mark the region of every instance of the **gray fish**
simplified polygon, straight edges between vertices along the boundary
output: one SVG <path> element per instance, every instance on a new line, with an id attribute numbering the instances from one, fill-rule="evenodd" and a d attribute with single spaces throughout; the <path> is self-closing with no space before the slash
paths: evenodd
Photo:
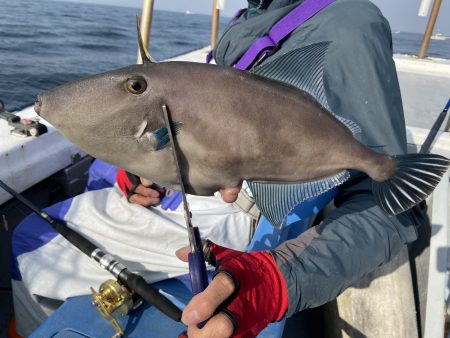
<path id="1" fill-rule="evenodd" d="M 450 164 L 449 160 L 442 156 L 430 154 L 409 154 L 394 156 L 377 153 L 356 140 L 353 135 L 361 131 L 356 124 L 332 113 L 327 103 L 322 81 L 324 60 L 329 43 L 323 42 L 292 51 L 265 65 L 248 72 L 218 66 L 184 62 L 152 63 L 143 51 L 144 64 L 131 66 L 94 76 L 59 87 L 40 96 L 35 105 L 35 110 L 58 129 L 78 147 L 95 157 L 123 168 L 137 175 L 179 191 L 177 177 L 162 109 L 163 104 L 168 107 L 173 124 L 186 192 L 199 195 L 211 195 L 220 188 L 237 187 L 246 179 L 262 212 L 274 225 L 280 225 L 295 205 L 341 184 L 349 178 L 349 169 L 362 171 L 373 179 L 373 194 L 378 205 L 389 215 L 395 215 L 408 209 L 426 198 L 433 191 Z M 310 67 L 298 67 L 307 61 Z"/>

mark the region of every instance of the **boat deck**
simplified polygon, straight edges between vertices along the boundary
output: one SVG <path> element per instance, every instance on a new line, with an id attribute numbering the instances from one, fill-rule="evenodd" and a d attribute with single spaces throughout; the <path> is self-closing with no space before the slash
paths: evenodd
<path id="1" fill-rule="evenodd" d="M 395 55 L 394 60 L 395 60 L 402 96 L 405 115 L 406 125 L 409 126 L 429 129 L 432 125 L 450 97 L 450 60 L 438 59 L 429 59 L 421 60 L 413 56 L 399 55 Z"/>

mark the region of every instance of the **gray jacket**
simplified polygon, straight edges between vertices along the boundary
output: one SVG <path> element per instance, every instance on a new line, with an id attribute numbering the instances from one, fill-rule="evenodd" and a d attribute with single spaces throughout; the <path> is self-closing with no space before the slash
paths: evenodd
<path id="1" fill-rule="evenodd" d="M 333 112 L 358 123 L 363 130 L 359 140 L 380 152 L 395 154 L 406 152 L 406 133 L 400 91 L 392 53 L 391 31 L 387 22 L 377 7 L 366 0 L 337 0 L 294 31 L 282 44 L 279 50 L 265 61 L 276 58 L 293 49 L 324 41 L 330 41 L 324 69 L 324 83 L 328 102 Z M 395 217 L 388 217 L 376 206 L 372 196 L 370 179 L 363 174 L 353 173 L 350 181 L 341 186 L 335 201 L 336 208 L 330 212 L 321 224 L 312 228 L 297 238 L 284 243 L 271 252 L 287 283 L 289 298 L 288 316 L 304 309 L 321 305 L 331 300 L 362 277 L 392 258 L 405 243 L 414 241 L 417 237 L 417 227 L 422 221 L 421 212 L 416 208 Z M 250 0 L 248 10 L 238 19 L 237 23 L 224 32 L 214 52 L 216 63 L 231 66 L 249 47 L 253 41 L 267 33 L 274 24 L 302 1 L 296 0 Z"/>

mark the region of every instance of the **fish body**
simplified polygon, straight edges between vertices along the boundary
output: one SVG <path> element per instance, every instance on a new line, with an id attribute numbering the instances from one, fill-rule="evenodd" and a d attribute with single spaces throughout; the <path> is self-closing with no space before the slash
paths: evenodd
<path id="1" fill-rule="evenodd" d="M 250 187 L 260 202 L 266 198 L 258 189 L 266 184 L 275 184 L 283 194 L 292 194 L 292 183 L 301 192 L 295 199 L 296 203 L 340 184 L 348 178 L 348 168 L 364 172 L 376 182 L 388 182 L 399 166 L 399 159 L 376 152 L 357 141 L 354 135 L 357 129 L 352 122 L 333 114 L 327 104 L 320 73 L 324 57 L 310 71 L 316 77 L 309 82 L 298 84 L 295 76 L 283 82 L 271 73 L 279 74 L 280 65 L 302 63 L 298 57 L 309 57 L 309 50 L 299 50 L 295 56 L 286 55 L 284 59 L 251 73 L 226 67 L 184 62 L 144 63 L 97 75 L 62 86 L 40 96 L 36 109 L 42 117 L 49 121 L 77 146 L 95 157 L 123 168 L 132 173 L 163 185 L 179 190 L 174 160 L 167 140 L 163 138 L 165 127 L 162 106 L 167 105 L 175 127 L 181 167 L 186 192 L 199 195 L 210 195 L 222 188 L 239 186 L 243 180 L 254 182 Z M 401 199 L 413 200 L 396 207 L 395 199 L 388 202 L 379 202 L 387 213 L 396 214 L 417 203 L 431 190 L 403 194 L 400 187 Z M 450 163 L 445 159 L 433 154 L 439 172 L 432 175 L 442 175 Z M 380 196 L 389 195 L 394 188 L 377 189 Z M 315 53 L 321 48 L 326 51 L 326 45 L 310 47 Z M 419 180 L 410 184 L 419 186 L 419 190 L 425 190 Z M 280 214 L 285 214 L 294 206 L 288 205 Z M 262 209 L 263 213 L 271 213 L 270 206 Z M 283 220 L 276 216 L 274 224 Z"/>
<path id="2" fill-rule="evenodd" d="M 243 180 L 291 182 L 300 182 L 332 175 L 344 169 L 370 170 L 371 162 L 380 160 L 385 157 L 360 144 L 349 130 L 328 112 L 309 94 L 287 85 L 252 74 L 224 67 L 181 62 L 169 62 L 156 64 L 135 65 L 63 86 L 42 96 L 41 116 L 48 120 L 70 140 L 93 156 L 125 168 L 132 173 L 171 187 L 176 187 L 177 179 L 173 168 L 171 151 L 167 148 L 159 150 L 148 149 L 140 137 L 135 137 L 143 121 L 147 122 L 146 133 L 165 127 L 161 108 L 164 103 L 168 106 L 172 120 L 181 122 L 182 126 L 177 138 L 183 161 L 182 165 L 187 193 L 210 195 L 220 188 L 236 186 Z M 126 81 L 132 77 L 144 78 L 148 85 L 147 91 L 140 95 L 135 95 L 126 91 Z"/>

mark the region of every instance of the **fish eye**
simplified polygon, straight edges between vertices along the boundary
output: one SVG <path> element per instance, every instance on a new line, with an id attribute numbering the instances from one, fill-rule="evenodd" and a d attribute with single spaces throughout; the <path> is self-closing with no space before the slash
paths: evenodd
<path id="1" fill-rule="evenodd" d="M 137 94 L 136 95 L 143 93 L 147 88 L 147 84 L 146 81 L 142 78 L 131 78 L 133 79 L 128 79 L 126 83 L 126 87 L 127 91 L 133 94 Z"/>

